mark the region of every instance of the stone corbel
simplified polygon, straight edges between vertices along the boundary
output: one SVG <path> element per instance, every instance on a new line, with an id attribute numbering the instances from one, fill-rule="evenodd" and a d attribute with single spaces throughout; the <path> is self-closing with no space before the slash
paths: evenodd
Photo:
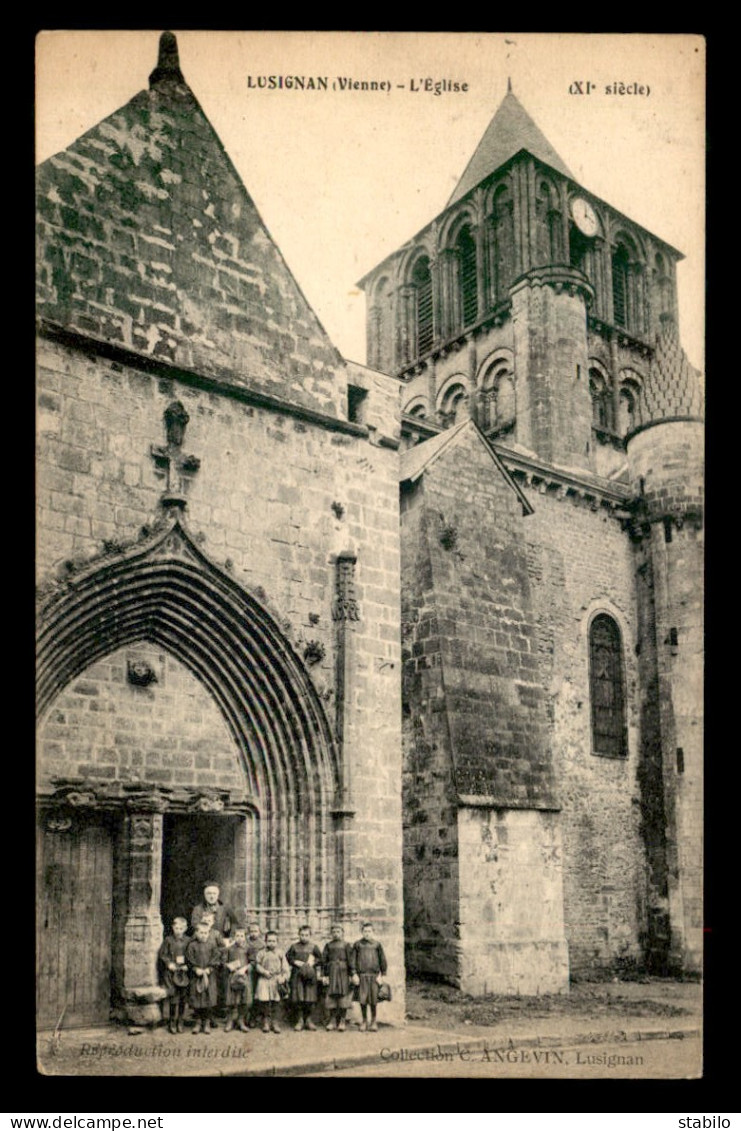
<path id="1" fill-rule="evenodd" d="M 74 823 L 71 815 L 62 811 L 52 811 L 46 817 L 45 824 L 46 828 L 49 832 L 62 833 L 70 831 Z"/>
<path id="2" fill-rule="evenodd" d="M 198 812 L 205 813 L 211 813 L 222 812 L 225 807 L 225 800 L 223 795 L 203 791 L 195 796 L 191 801 L 190 808 Z"/>
<path id="3" fill-rule="evenodd" d="M 99 802 L 98 792 L 86 781 L 74 782 L 64 782 L 60 779 L 54 779 L 53 784 L 58 785 L 52 796 L 52 800 L 59 805 L 69 806 L 74 809 L 95 807 Z"/>
<path id="4" fill-rule="evenodd" d="M 169 806 L 169 799 L 158 792 L 142 792 L 128 797 L 125 803 L 126 808 L 132 813 L 137 812 L 157 814 L 163 813 Z"/>
<path id="5" fill-rule="evenodd" d="M 354 818 L 356 811 L 355 807 L 350 802 L 347 789 L 341 788 L 336 792 L 330 812 L 331 816 L 338 819 L 343 818 Z"/>

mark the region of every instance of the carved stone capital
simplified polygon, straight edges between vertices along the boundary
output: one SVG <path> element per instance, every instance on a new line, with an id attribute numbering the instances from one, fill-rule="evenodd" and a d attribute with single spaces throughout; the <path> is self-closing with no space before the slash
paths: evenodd
<path id="1" fill-rule="evenodd" d="M 54 801 L 74 809 L 93 807 L 99 802 L 98 792 L 86 781 L 82 780 L 78 783 L 59 784 L 53 795 Z M 60 778 L 54 781 L 59 782 Z"/>
<path id="2" fill-rule="evenodd" d="M 199 812 L 208 813 L 214 813 L 223 811 L 225 804 L 223 797 L 205 793 L 201 793 L 192 800 L 191 808 Z"/>
<path id="3" fill-rule="evenodd" d="M 152 792 L 153 793 L 140 793 L 128 798 L 125 803 L 127 810 L 133 815 L 137 813 L 148 814 L 159 814 L 164 812 L 169 806 L 169 800 L 160 794 Z"/>
<path id="4" fill-rule="evenodd" d="M 333 621 L 360 621 L 360 612 L 358 602 L 353 598 L 337 598 L 333 601 L 332 608 L 332 617 Z"/>
<path id="5" fill-rule="evenodd" d="M 73 820 L 70 814 L 59 811 L 55 811 L 48 814 L 45 821 L 46 829 L 51 832 L 63 833 L 69 831 L 73 825 Z"/>
<path id="6" fill-rule="evenodd" d="M 355 594 L 354 585 L 355 581 L 356 555 L 347 552 L 338 555 L 336 566 L 336 582 L 335 597 L 332 604 L 332 617 L 335 622 L 360 621 L 360 610 Z"/>

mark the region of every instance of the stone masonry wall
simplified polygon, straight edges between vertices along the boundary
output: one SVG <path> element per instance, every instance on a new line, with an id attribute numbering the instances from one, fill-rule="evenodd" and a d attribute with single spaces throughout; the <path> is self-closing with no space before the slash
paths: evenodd
<path id="1" fill-rule="evenodd" d="M 502 350 L 512 350 L 513 340 L 512 322 L 508 319 L 501 325 L 483 328 L 475 337 L 460 346 L 455 346 L 439 356 L 429 360 L 423 371 L 406 380 L 402 389 L 402 409 L 414 399 L 424 397 L 427 405 L 426 416 L 435 420 L 438 395 L 445 385 L 454 375 L 459 375 L 468 392 L 467 414 L 475 418 L 477 409 L 476 400 L 478 388 L 488 360 L 495 357 Z M 459 421 L 464 418 L 465 411 L 458 416 Z"/>
<path id="2" fill-rule="evenodd" d="M 148 644 L 140 643 L 119 649 L 88 668 L 59 694 L 40 731 L 38 785 L 44 789 L 52 777 L 101 779 L 140 780 L 173 786 L 218 787 L 244 793 L 245 783 L 236 747 L 215 701 L 197 679 L 174 657 Z M 128 662 L 149 663 L 157 679 L 147 687 L 132 685 L 127 679 Z"/>
<path id="3" fill-rule="evenodd" d="M 483 985 L 508 993 L 516 982 L 508 942 L 548 943 L 554 954 L 529 952 L 530 975 L 526 984 L 562 988 L 567 978 L 560 898 L 540 887 L 534 900 L 553 915 L 545 928 L 514 909 L 521 905 L 520 878 L 533 875 L 524 838 L 499 864 L 482 850 L 478 829 L 488 821 L 487 810 L 554 808 L 554 788 L 547 743 L 545 699 L 538 677 L 526 557 L 519 545 L 522 504 L 473 425 L 468 425 L 431 464 L 415 486 L 404 486 L 402 511 L 405 753 L 405 865 L 407 937 L 412 968 L 428 970 L 479 993 Z M 506 891 L 504 912 L 491 894 L 500 884 Z M 492 929 L 497 939 L 497 958 L 490 947 Z M 485 904 L 492 912 L 482 929 Z M 535 830 L 535 843 L 549 839 Z M 486 807 L 468 812 L 464 804 Z M 466 853 L 459 847 L 465 831 Z"/>
<path id="4" fill-rule="evenodd" d="M 461 987 L 471 994 L 500 993 L 530 995 L 567 992 L 569 975 L 568 952 L 563 930 L 563 889 L 560 815 L 550 811 L 464 808 L 459 813 L 460 864 L 462 873 L 460 917 L 461 957 Z"/>
<path id="5" fill-rule="evenodd" d="M 534 271 L 512 289 L 512 319 L 514 332 L 517 414 L 515 435 L 517 442 L 549 462 L 586 469 L 590 466 L 589 451 L 592 412 L 588 377 L 585 300 L 581 293 L 570 294 L 567 285 L 571 274 L 565 269 L 551 268 L 558 281 L 557 286 L 548 285 L 541 280 L 541 274 L 548 278 L 548 271 Z"/>
<path id="6" fill-rule="evenodd" d="M 448 725 L 451 738 L 457 793 L 489 798 L 500 807 L 553 807 L 554 781 L 550 762 L 545 699 L 535 647 L 536 631 L 526 553 L 521 539 L 527 522 L 513 485 L 495 463 L 482 438 L 469 423 L 456 444 L 448 446 L 425 473 L 428 517 L 427 536 L 434 586 Z"/>
<path id="7" fill-rule="evenodd" d="M 642 962 L 646 914 L 646 883 L 641 804 L 638 677 L 636 651 L 635 565 L 628 535 L 606 511 L 560 500 L 555 490 L 542 493 L 529 487 L 525 492 L 535 511 L 523 524 L 538 620 L 536 644 L 551 714 L 554 757 L 562 822 L 565 919 L 572 973 L 580 974 Z M 592 754 L 589 678 L 588 631 L 591 618 L 600 611 L 617 620 L 622 639 L 627 704 L 628 756 L 624 758 L 599 757 Z"/>
<path id="8" fill-rule="evenodd" d="M 428 523 L 438 524 L 426 505 L 424 480 L 402 489 L 402 589 L 403 733 L 404 902 L 407 967 L 412 972 L 433 974 L 456 982 L 460 967 L 457 803 L 441 664 L 438 619 L 427 533 Z"/>
<path id="9" fill-rule="evenodd" d="M 703 806 L 703 583 L 704 545 L 702 525 L 703 507 L 703 430 L 699 421 L 666 422 L 637 433 L 628 443 L 631 472 L 641 496 L 642 516 L 649 521 L 642 535 L 650 562 L 651 587 L 645 598 L 650 601 L 658 674 L 654 690 L 659 721 L 666 828 L 668 896 L 670 916 L 670 962 L 687 970 L 700 971 L 702 962 Z"/>
<path id="10" fill-rule="evenodd" d="M 127 542 L 156 518 L 165 481 L 149 452 L 164 441 L 163 411 L 176 397 L 191 416 L 182 451 L 199 456 L 202 467 L 190 480 L 187 522 L 205 552 L 240 583 L 271 613 L 301 658 L 310 644 L 322 658 L 308 669 L 330 721 L 334 722 L 336 628 L 331 615 L 336 591 L 336 554 L 349 549 L 357 554 L 356 589 L 361 619 L 352 626 L 355 662 L 347 692 L 354 737 L 346 752 L 352 775 L 354 817 L 348 819 L 346 901 L 358 918 L 372 917 L 380 938 L 388 945 L 395 1013 L 403 1013 L 399 644 L 399 536 L 397 452 L 365 439 L 152 374 L 41 339 L 38 360 L 38 567 L 42 585 L 65 574 L 65 561 L 88 562 L 102 552 L 104 541 Z M 110 765 L 102 749 L 97 755 L 101 765 Z M 381 400 L 381 417 L 387 417 L 386 400 Z"/>
<path id="11" fill-rule="evenodd" d="M 341 359 L 300 290 L 192 92 L 183 84 L 168 83 L 143 92 L 38 169 L 38 315 L 67 327 L 209 375 L 229 384 L 252 387 L 334 415 L 346 412 L 346 386 Z"/>

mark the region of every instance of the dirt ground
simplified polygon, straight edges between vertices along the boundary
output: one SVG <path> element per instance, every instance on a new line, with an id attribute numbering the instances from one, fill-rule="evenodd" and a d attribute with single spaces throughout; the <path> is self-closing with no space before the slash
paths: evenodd
<path id="1" fill-rule="evenodd" d="M 491 1026 L 507 1021 L 563 1016 L 577 1018 L 582 1016 L 591 1020 L 619 1015 L 640 1018 L 661 1018 L 686 1017 L 698 1011 L 701 993 L 700 985 L 647 977 L 640 981 L 591 984 L 584 982 L 571 983 L 569 995 L 546 995 L 536 998 L 489 995 L 473 997 L 447 985 L 411 978 L 407 979 L 407 1021 L 444 1029 L 455 1029 L 462 1025 Z"/>

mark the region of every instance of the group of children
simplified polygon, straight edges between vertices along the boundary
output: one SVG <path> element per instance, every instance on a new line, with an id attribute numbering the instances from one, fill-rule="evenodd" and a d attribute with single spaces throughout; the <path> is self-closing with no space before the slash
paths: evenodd
<path id="1" fill-rule="evenodd" d="M 263 1032 L 280 1032 L 276 1017 L 277 1005 L 285 996 L 296 1010 L 295 1031 L 317 1029 L 312 1016 L 323 986 L 329 1018 L 325 1029 L 343 1031 L 356 986 L 362 1014 L 361 1031 L 377 1031 L 376 1013 L 379 987 L 388 969 L 383 947 L 373 936 L 372 923 L 363 923 L 361 938 L 354 944 L 346 943 L 342 926 L 336 924 L 331 927 L 331 938 L 322 951 L 312 940 L 309 926 L 300 927 L 298 941 L 291 945 L 285 955 L 279 952 L 277 932 L 268 931 L 262 939 L 258 923 L 250 923 L 248 930 L 236 926 L 228 936 L 215 929 L 213 913 L 205 909 L 191 936 L 186 935 L 188 922 L 180 916 L 173 920 L 171 933 L 161 945 L 159 956 L 169 1032 L 183 1033 L 185 1008 L 189 1004 L 196 1018 L 194 1033 L 208 1034 L 216 1025 L 213 1016 L 219 1004 L 226 1008 L 225 1031 L 254 1029 L 261 1022 Z"/>

